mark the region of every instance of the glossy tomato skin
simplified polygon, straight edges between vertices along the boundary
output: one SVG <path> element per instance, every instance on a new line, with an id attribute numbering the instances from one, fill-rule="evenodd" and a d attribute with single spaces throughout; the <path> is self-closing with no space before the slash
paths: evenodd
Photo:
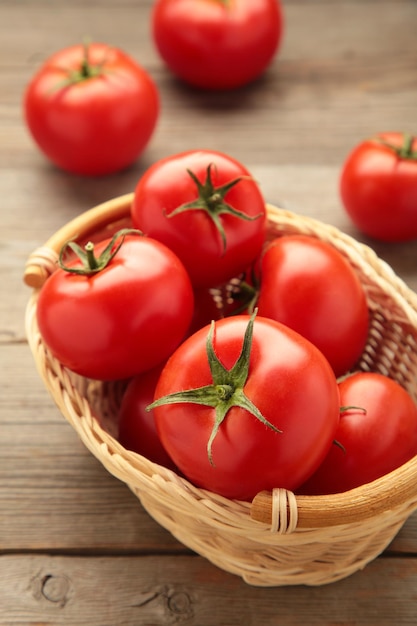
<path id="1" fill-rule="evenodd" d="M 195 288 L 213 287 L 223 283 L 250 265 L 259 254 L 263 246 L 266 229 L 266 216 L 265 201 L 259 188 L 246 167 L 230 156 L 217 151 L 205 150 L 192 150 L 169 156 L 153 164 L 138 182 L 135 189 L 131 213 L 134 226 L 171 248 L 183 262 Z M 224 249 L 221 237 L 213 221 L 205 210 L 190 210 L 168 217 L 172 212 L 183 204 L 194 201 L 198 196 L 197 186 L 187 170 L 191 170 L 201 183 L 205 182 L 209 164 L 211 168 L 212 181 L 215 188 L 222 186 L 237 178 L 243 178 L 225 194 L 224 201 L 249 217 L 249 221 L 230 214 L 222 214 L 219 218 L 225 231 L 226 245 Z"/>
<path id="2" fill-rule="evenodd" d="M 378 240 L 389 242 L 401 242 L 417 238 L 417 138 L 413 139 L 410 149 L 415 152 L 414 159 L 401 157 L 392 149 L 375 139 L 366 140 L 355 147 L 345 160 L 342 168 L 340 180 L 340 193 L 343 204 L 348 214 L 357 228 L 367 235 Z M 379 138 L 399 148 L 404 144 L 404 138 L 401 132 L 380 133 Z"/>
<path id="3" fill-rule="evenodd" d="M 153 411 L 147 411 L 146 407 L 152 403 L 156 386 L 161 372 L 162 367 L 159 366 L 136 376 L 129 383 L 123 395 L 118 417 L 119 432 L 118 439 L 124 447 L 137 453 L 158 464 L 174 470 L 176 469 L 174 464 L 162 445 L 157 432 L 154 418 Z"/>
<path id="4" fill-rule="evenodd" d="M 417 408 L 409 394 L 395 381 L 380 374 L 367 372 L 359 372 L 348 377 L 339 384 L 342 407 L 354 406 L 366 409 L 366 413 L 362 410 L 353 408 L 342 412 L 339 426 L 335 438 L 343 447 L 333 445 L 323 463 L 312 477 L 298 491 L 303 494 L 314 495 L 344 492 L 377 479 L 397 468 L 417 454 Z"/>
<path id="5" fill-rule="evenodd" d="M 102 66 L 102 73 L 68 84 L 69 73 L 80 71 L 85 53 L 84 46 L 78 45 L 63 49 L 51 56 L 33 77 L 26 90 L 24 98 L 24 112 L 27 125 L 36 143 L 46 156 L 57 166 L 72 173 L 83 175 L 105 175 L 124 169 L 135 161 L 146 147 L 153 133 L 159 114 L 159 95 L 154 82 L 146 71 L 121 50 L 99 43 L 92 43 L 88 48 L 88 59 L 91 66 Z"/>
<path id="6" fill-rule="evenodd" d="M 369 316 L 365 293 L 357 275 L 346 259 L 334 248 L 325 242 L 305 235 L 293 235 L 276 238 L 267 248 L 261 260 L 260 289 L 258 304 L 259 314 L 284 323 L 304 336 L 320 349 L 329 361 L 337 376 L 343 375 L 353 367 L 362 353 L 367 340 L 369 324 Z"/>
<path id="7" fill-rule="evenodd" d="M 317 349 L 298 334 L 275 321 L 259 318 L 255 319 L 249 373 L 244 389 L 245 394 L 258 408 L 267 420 L 283 432 L 279 434 L 263 424 L 245 409 L 233 406 L 227 414 L 213 442 L 212 451 L 214 465 L 210 464 L 207 452 L 207 444 L 215 418 L 214 408 L 193 404 L 176 404 L 157 406 L 154 411 L 158 433 L 168 453 L 185 476 L 195 484 L 229 498 L 251 500 L 260 490 L 278 487 L 293 489 L 300 485 L 319 465 L 327 453 L 335 434 L 339 419 L 339 395 L 335 377 L 327 361 Z M 206 355 L 206 340 L 208 332 L 207 326 L 182 343 L 164 367 L 156 389 L 155 399 L 179 390 L 196 388 L 211 384 L 212 379 Z M 229 370 L 238 358 L 249 317 L 240 315 L 221 320 L 215 324 L 214 348 L 219 360 Z"/>
<path id="8" fill-rule="evenodd" d="M 279 0 L 234 0 L 230 3 L 223 0 L 159 0 L 155 3 L 152 17 L 153 37 L 160 55 L 172 72 L 186 82 L 197 87 L 209 89 L 230 89 L 242 86 L 252 81 L 262 74 L 272 61 L 279 48 L 283 32 L 283 12 Z"/>
<path id="9" fill-rule="evenodd" d="M 131 235 L 126 237 L 119 251 L 106 268 L 96 274 L 89 276 L 70 274 L 59 268 L 49 277 L 40 292 L 37 308 L 37 320 L 42 337 L 52 353 L 63 364 L 78 374 L 94 379 L 105 380 L 125 379 L 152 368 L 166 360 L 186 334 L 193 313 L 193 296 L 191 284 L 183 266 L 174 253 L 158 242 L 142 236 Z M 97 255 L 108 244 L 107 240 L 95 246 Z M 70 261 L 68 266 L 78 266 L 80 261 Z"/>

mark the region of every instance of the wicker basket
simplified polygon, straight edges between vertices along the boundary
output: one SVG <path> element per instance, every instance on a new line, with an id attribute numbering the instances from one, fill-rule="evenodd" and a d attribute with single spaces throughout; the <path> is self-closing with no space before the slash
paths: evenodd
<path id="1" fill-rule="evenodd" d="M 67 224 L 28 259 L 24 280 L 33 290 L 26 313 L 27 336 L 39 372 L 52 398 L 88 448 L 114 476 L 125 482 L 136 495 L 150 515 L 184 544 L 224 570 L 239 575 L 250 585 L 273 586 L 300 584 L 320 585 L 341 579 L 362 568 L 386 548 L 413 510 L 417 509 L 417 457 L 383 478 L 346 493 L 329 496 L 298 496 L 279 488 L 270 493 L 259 493 L 252 503 L 232 501 L 195 487 L 175 473 L 123 448 L 117 441 L 116 411 L 122 390 L 121 384 L 99 383 L 84 379 L 68 371 L 47 352 L 36 325 L 36 306 L 39 289 L 56 264 L 57 252 L 65 241 L 75 237 L 80 241 L 99 238 L 116 230 L 124 223 L 128 223 L 132 195 L 128 194 L 92 209 Z M 360 369 L 377 371 L 390 376 L 402 384 L 417 402 L 417 297 L 372 250 L 330 226 L 268 205 L 269 237 L 292 233 L 304 233 L 330 242 L 349 260 L 359 275 L 367 294 L 371 321 L 369 339 L 359 365 Z"/>

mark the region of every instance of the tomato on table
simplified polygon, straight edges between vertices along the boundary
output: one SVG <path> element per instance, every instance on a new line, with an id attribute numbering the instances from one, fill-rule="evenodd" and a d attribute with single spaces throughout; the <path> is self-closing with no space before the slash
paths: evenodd
<path id="1" fill-rule="evenodd" d="M 69 246 L 78 256 L 65 262 L 47 280 L 40 291 L 37 306 L 37 319 L 40 332 L 51 353 L 65 366 L 79 374 L 93 379 L 106 380 L 125 379 L 152 368 L 165 361 L 186 335 L 193 313 L 193 293 L 188 274 L 176 255 L 164 245 L 141 234 L 121 231 L 110 240 L 106 240 L 95 245 L 87 243 L 84 250 L 71 242 L 63 248 L 61 259 Z"/>
<path id="2" fill-rule="evenodd" d="M 205 150 L 191 150 L 163 158 L 152 165 L 139 180 L 135 188 L 131 211 L 133 225 L 148 235 L 162 242 L 174 251 L 184 264 L 195 288 L 218 286 L 245 270 L 259 254 L 263 245 L 266 232 L 266 211 L 264 198 L 257 184 L 246 167 L 231 156 L 217 151 Z"/>
<path id="3" fill-rule="evenodd" d="M 254 316 L 238 315 L 215 322 L 185 340 L 169 359 L 162 371 L 155 393 L 155 402 L 148 407 L 153 409 L 158 433 L 164 447 L 183 474 L 196 485 L 230 498 L 250 500 L 261 490 L 277 487 L 293 489 L 300 485 L 317 469 L 329 450 L 339 422 L 339 396 L 337 382 L 330 366 L 319 350 L 299 334 L 272 320 Z"/>
<path id="4" fill-rule="evenodd" d="M 52 55 L 33 77 L 27 87 L 24 98 L 24 112 L 27 125 L 38 147 L 56 166 L 73 173 L 83 175 L 102 175 L 114 173 L 132 164 L 144 150 L 154 131 L 159 113 L 159 95 L 155 84 L 148 73 L 133 59 L 119 49 L 100 43 L 92 43 L 88 45 L 77 45 L 63 49 Z"/>
<path id="5" fill-rule="evenodd" d="M 259 279 L 260 287 L 257 304 L 259 315 L 269 317 L 287 325 L 304 336 L 320 349 L 329 361 L 337 376 L 344 374 L 354 366 L 362 353 L 368 337 L 369 315 L 365 293 L 358 276 L 346 258 L 335 248 L 326 242 L 306 235 L 289 235 L 275 238 L 267 247 L 261 258 Z"/>
<path id="6" fill-rule="evenodd" d="M 187 83 L 201 88 L 214 89 L 230 89 L 242 86 L 259 77 L 271 63 L 280 46 L 283 32 L 283 14 L 280 0 L 178 0 L 156 0 L 152 15 L 152 29 L 154 42 L 161 57 L 173 73 Z"/>
<path id="7" fill-rule="evenodd" d="M 344 162 L 340 178 L 340 193 L 343 204 L 348 214 L 357 228 L 367 235 L 378 240 L 389 242 L 402 242 L 417 238 L 417 138 L 398 132 L 386 132 L 362 142 L 353 149 Z"/>
<path id="8" fill-rule="evenodd" d="M 394 380 L 379 373 L 367 372 L 357 372 L 341 381 L 339 385 L 342 411 L 339 426 L 335 436 L 336 443 L 332 446 L 326 458 L 315 474 L 299 489 L 300 494 L 315 495 L 344 492 L 377 479 L 396 469 L 417 454 L 417 407 L 408 392 Z"/>

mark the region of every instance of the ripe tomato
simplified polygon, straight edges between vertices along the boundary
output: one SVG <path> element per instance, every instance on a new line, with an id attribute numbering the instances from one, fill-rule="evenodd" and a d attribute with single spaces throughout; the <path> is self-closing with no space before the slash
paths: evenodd
<path id="1" fill-rule="evenodd" d="M 129 383 L 124 393 L 119 411 L 118 421 L 119 427 L 118 439 L 125 448 L 141 455 L 158 464 L 173 469 L 177 469 L 162 445 L 157 432 L 153 412 L 145 409 L 153 400 L 156 385 L 163 367 L 159 366 L 151 370 L 135 376 Z"/>
<path id="2" fill-rule="evenodd" d="M 251 177 L 249 171 L 232 157 L 216 151 L 202 150 L 185 152 L 167 157 L 153 164 L 138 182 L 134 194 L 131 213 L 134 226 L 171 248 L 183 262 L 195 287 L 213 287 L 224 282 L 250 265 L 262 249 L 266 230 L 266 217 L 265 202 L 257 184 Z"/>
<path id="3" fill-rule="evenodd" d="M 66 263 L 69 271 L 59 268 L 48 279 L 40 291 L 37 309 L 37 317 L 40 333 L 51 352 L 62 364 L 79 374 L 90 378 L 104 380 L 124 379 L 151 368 L 166 360 L 183 338 L 191 320 L 193 309 L 193 296 L 191 284 L 185 269 L 174 253 L 158 242 L 140 235 L 125 235 L 122 241 L 117 233 L 114 238 L 97 244 L 95 251 L 96 259 L 105 261 L 105 257 L 99 257 L 106 249 L 114 254 L 103 268 L 93 273 L 71 273 L 75 270 L 85 271 L 80 260 L 76 258 Z"/>
<path id="4" fill-rule="evenodd" d="M 194 86 L 212 89 L 229 89 L 245 85 L 259 76 L 271 62 L 281 42 L 283 27 L 283 16 L 280 2 L 276 0 L 188 0 L 158 0 L 155 4 L 152 17 L 153 35 L 157 49 L 169 68 L 179 77 Z"/>
<path id="5" fill-rule="evenodd" d="M 388 242 L 401 242 L 417 238 L 417 138 L 395 132 L 383 133 L 356 146 L 347 158 L 342 168 L 340 182 L 340 191 L 342 200 L 347 212 L 354 223 L 362 232 L 376 239 Z"/>
<path id="6" fill-rule="evenodd" d="M 324 461 L 315 474 L 299 489 L 300 493 L 312 495 L 335 493 L 346 491 L 377 479 L 400 466 L 417 454 L 417 408 L 410 396 L 403 387 L 388 377 L 375 373 L 358 372 L 339 383 L 341 406 L 359 408 L 347 408 L 342 412 L 339 426 L 334 439 L 341 445 L 333 445 Z"/>
<path id="7" fill-rule="evenodd" d="M 162 371 L 155 393 L 154 412 L 157 429 L 162 442 L 168 453 L 185 476 L 197 485 L 230 498 L 249 500 L 259 491 L 276 487 L 294 489 L 315 471 L 328 452 L 339 421 L 339 394 L 335 377 L 326 359 L 311 343 L 290 329 L 274 321 L 259 317 L 254 321 L 246 315 L 237 315 L 220 321 L 202 329 L 184 341 L 170 358 Z"/>
<path id="8" fill-rule="evenodd" d="M 337 249 L 323 241 L 304 235 L 293 235 L 276 238 L 267 248 L 261 260 L 260 291 L 257 305 L 260 315 L 274 319 L 289 326 L 304 336 L 320 349 L 329 361 L 338 377 L 353 367 L 362 353 L 367 340 L 369 321 L 369 316 L 365 294 L 359 279 L 352 267 Z"/>
<path id="9" fill-rule="evenodd" d="M 63 49 L 51 56 L 34 76 L 26 89 L 24 100 L 24 112 L 28 127 L 35 141 L 47 157 L 59 167 L 70 172 L 83 175 L 100 175 L 113 173 L 132 164 L 142 152 L 150 139 L 155 127 L 159 112 L 159 96 L 156 86 L 146 71 L 121 50 L 99 43 L 94 43 L 87 46 L 78 45 Z"/>

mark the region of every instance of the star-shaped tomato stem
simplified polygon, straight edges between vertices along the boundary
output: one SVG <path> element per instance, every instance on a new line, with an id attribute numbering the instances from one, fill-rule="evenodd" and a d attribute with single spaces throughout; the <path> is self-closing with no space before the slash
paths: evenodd
<path id="1" fill-rule="evenodd" d="M 206 352 L 212 378 L 212 383 L 203 387 L 171 393 L 158 399 L 147 407 L 147 411 L 167 404 L 189 403 L 211 407 L 215 409 L 215 418 L 212 430 L 207 443 L 207 453 L 210 464 L 214 466 L 212 449 L 213 443 L 221 425 L 232 407 L 239 407 L 246 410 L 261 422 L 276 433 L 282 433 L 279 429 L 265 418 L 256 406 L 246 395 L 244 389 L 249 373 L 250 357 L 253 338 L 253 332 L 254 322 L 257 311 L 255 311 L 249 320 L 244 336 L 240 355 L 230 370 L 226 369 L 219 359 L 214 348 L 215 321 L 211 323 L 206 343 Z"/>
<path id="2" fill-rule="evenodd" d="M 232 188 L 246 177 L 240 176 L 222 185 L 215 187 L 212 180 L 212 172 L 213 164 L 209 164 L 206 170 L 206 177 L 204 183 L 199 180 L 195 173 L 188 169 L 187 172 L 194 182 L 197 188 L 198 195 L 196 199 L 190 202 L 182 204 L 169 213 L 165 213 L 167 218 L 171 218 L 188 211 L 201 210 L 206 212 L 215 225 L 217 230 L 220 235 L 222 243 L 222 252 L 225 253 L 227 245 L 227 240 L 225 231 L 222 223 L 221 216 L 227 214 L 235 216 L 236 218 L 248 221 L 253 221 L 262 217 L 264 213 L 261 213 L 251 216 L 235 208 L 225 201 L 225 196 Z"/>

